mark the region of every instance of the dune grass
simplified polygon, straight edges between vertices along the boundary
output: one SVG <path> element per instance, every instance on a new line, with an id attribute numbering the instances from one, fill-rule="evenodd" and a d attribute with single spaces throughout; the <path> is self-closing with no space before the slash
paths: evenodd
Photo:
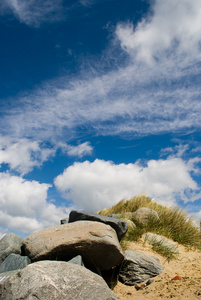
<path id="1" fill-rule="evenodd" d="M 138 241 L 139 237 L 140 239 L 144 233 L 149 232 L 155 233 L 171 239 L 176 242 L 185 246 L 192 248 L 192 247 L 201 250 L 201 233 L 197 227 L 193 224 L 193 220 L 188 218 L 187 214 L 183 210 L 179 208 L 171 208 L 163 206 L 152 201 L 151 199 L 144 195 L 139 195 L 127 201 L 126 200 L 122 200 L 111 208 L 102 210 L 99 213 L 107 216 L 111 214 L 121 214 L 121 218 L 127 218 L 127 212 L 134 212 L 138 209 L 142 207 L 146 207 L 155 210 L 158 214 L 160 221 L 156 220 L 153 216 L 150 216 L 146 225 L 141 224 L 131 216 L 129 219 L 135 223 L 136 227 L 129 229 L 122 243 L 126 241 Z M 157 252 L 161 251 L 159 248 Z"/>

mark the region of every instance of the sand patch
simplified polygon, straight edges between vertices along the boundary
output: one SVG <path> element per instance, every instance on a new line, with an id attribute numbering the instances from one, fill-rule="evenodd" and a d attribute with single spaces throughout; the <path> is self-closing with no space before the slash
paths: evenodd
<path id="1" fill-rule="evenodd" d="M 154 282 L 150 285 L 142 289 L 137 291 L 133 286 L 125 286 L 119 282 L 113 291 L 119 296 L 121 300 L 128 300 L 135 299 L 139 300 L 154 299 L 175 299 L 182 300 L 186 299 L 191 300 L 201 299 L 201 252 L 196 250 L 197 251 L 188 250 L 182 246 L 178 245 L 179 254 L 176 260 L 173 260 L 169 262 L 162 256 L 152 251 L 150 246 L 143 243 L 133 243 L 129 243 L 128 249 L 142 252 L 148 254 L 156 256 L 160 261 L 164 269 L 162 273 L 158 276 L 154 278 Z M 182 280 L 176 280 L 172 281 L 171 279 L 177 275 L 181 276 Z"/>

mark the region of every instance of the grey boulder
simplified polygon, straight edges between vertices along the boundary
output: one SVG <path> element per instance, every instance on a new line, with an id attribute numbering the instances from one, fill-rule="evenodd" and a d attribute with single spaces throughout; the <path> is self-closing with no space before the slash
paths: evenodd
<path id="1" fill-rule="evenodd" d="M 0 264 L 5 260 L 7 256 L 8 256 L 12 253 L 19 254 L 21 254 L 21 249 L 23 241 L 23 238 L 20 236 L 14 233 L 10 233 L 6 235 L 0 240 Z"/>
<path id="2" fill-rule="evenodd" d="M 150 233 L 146 233 L 144 236 L 144 241 L 151 245 L 155 245 L 155 244 L 159 245 L 176 254 L 178 254 L 178 245 L 174 242 L 169 239 L 157 234 Z"/>
<path id="3" fill-rule="evenodd" d="M 123 220 L 105 216 L 103 215 L 96 214 L 84 212 L 85 211 L 71 211 L 69 215 L 69 223 L 82 220 L 94 221 L 103 223 L 109 225 L 116 231 L 119 241 L 123 238 L 126 233 L 128 229 L 128 224 L 124 221 Z"/>
<path id="4" fill-rule="evenodd" d="M 99 270 L 107 270 L 119 264 L 123 261 L 124 256 L 116 234 L 115 230 L 109 226 L 99 222 L 84 221 L 80 221 L 52 227 L 35 232 L 24 240 L 23 247 L 25 253 L 31 260 L 33 262 L 41 260 L 53 260 L 68 261 L 77 255 L 81 255 L 83 259 L 84 264 L 87 268 Z"/>
<path id="5" fill-rule="evenodd" d="M 81 256 L 79 255 L 76 256 L 67 262 L 74 264 L 81 265 L 79 266 L 84 266 L 84 264 Z"/>
<path id="6" fill-rule="evenodd" d="M 159 259 L 153 256 L 145 254 L 140 252 L 128 250 L 126 250 L 124 254 L 125 258 L 120 270 L 119 277 L 119 281 L 126 285 L 131 285 L 129 286 L 135 285 L 160 274 L 164 268 L 161 265 Z"/>
<path id="7" fill-rule="evenodd" d="M 34 263 L 21 270 L 1 283 L 0 284 L 0 300 L 36 300 L 34 299 L 42 300 L 62 300 L 66 299 L 71 300 L 77 299 L 78 300 L 95 300 L 99 299 L 104 300 L 108 300 L 119 299 L 109 288 L 102 278 L 98 275 L 81 266 L 75 265 L 67 262 L 49 261 L 39 261 L 41 262 Z"/>
<path id="8" fill-rule="evenodd" d="M 159 218 L 158 214 L 155 210 L 148 208 L 144 207 L 142 207 L 140 208 L 134 212 L 132 214 L 132 218 L 136 221 L 144 225 L 147 225 L 150 218 L 154 219 L 155 221 L 159 221 Z"/>
<path id="9" fill-rule="evenodd" d="M 6 258 L 0 266 L 0 273 L 8 272 L 9 271 L 21 269 L 25 267 L 32 262 L 30 260 L 27 256 L 20 256 L 22 255 L 12 253 Z"/>

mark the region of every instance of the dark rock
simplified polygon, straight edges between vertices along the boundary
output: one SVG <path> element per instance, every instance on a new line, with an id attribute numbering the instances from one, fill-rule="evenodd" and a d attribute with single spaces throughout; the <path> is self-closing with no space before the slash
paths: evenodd
<path id="1" fill-rule="evenodd" d="M 25 239 L 23 244 L 24 252 L 32 261 L 32 262 L 42 260 L 53 260 L 68 261 L 77 255 L 81 255 L 86 267 L 91 269 L 107 270 L 119 264 L 123 261 L 124 256 L 116 234 L 115 230 L 109 226 L 99 222 L 85 221 L 80 221 L 61 225 L 59 225 L 41 230 L 34 233 Z"/>
<path id="2" fill-rule="evenodd" d="M 71 300 L 85 300 L 83 299 L 91 300 L 95 300 L 99 299 L 104 300 L 113 300 L 118 298 L 109 288 L 103 279 L 97 275 L 83 267 L 66 262 L 52 261 L 43 261 L 34 263 L 21 270 L 0 284 L 0 300 L 29 300 L 33 299 L 42 300 L 62 300 L 66 299 Z"/>
<path id="3" fill-rule="evenodd" d="M 159 259 L 153 256 L 145 254 L 135 251 L 128 250 L 124 252 L 125 256 L 125 259 L 121 267 L 121 269 L 119 275 L 119 281 L 126 285 L 131 285 L 131 286 L 145 281 L 146 280 L 156 276 L 160 274 L 164 268 L 161 265 Z"/>
<path id="4" fill-rule="evenodd" d="M 32 262 L 30 260 L 27 256 L 20 256 L 22 255 L 12 253 L 6 258 L 0 266 L 0 273 L 9 272 L 7 271 L 17 270 L 21 269 L 25 267 Z"/>
<path id="5" fill-rule="evenodd" d="M 7 256 L 8 256 L 12 253 L 19 254 L 21 254 L 21 249 L 23 241 L 23 238 L 20 236 L 14 233 L 10 233 L 6 235 L 0 240 L 0 264 L 5 260 Z"/>
<path id="6" fill-rule="evenodd" d="M 69 223 L 69 218 L 65 218 L 61 220 L 60 223 L 61 225 Z"/>
<path id="7" fill-rule="evenodd" d="M 142 207 L 140 208 L 134 212 L 132 214 L 133 219 L 138 222 L 144 225 L 147 225 L 150 218 L 154 219 L 155 221 L 159 221 L 159 217 L 157 212 L 155 210 L 144 207 Z"/>
<path id="8" fill-rule="evenodd" d="M 111 217 L 115 218 L 120 219 L 127 223 L 128 227 L 128 232 L 134 230 L 132 229 L 136 228 L 136 226 L 132 220 L 131 220 L 133 217 L 133 212 L 125 212 L 127 213 L 119 214 L 111 214 L 107 217 Z"/>
<path id="9" fill-rule="evenodd" d="M 116 232 L 118 237 L 119 241 L 123 238 L 126 233 L 128 229 L 128 224 L 124 221 L 123 220 L 105 216 L 102 215 L 89 213 L 81 211 L 71 211 L 70 215 L 69 216 L 69 223 L 77 221 L 85 220 L 92 221 L 100 222 L 111 226 Z"/>

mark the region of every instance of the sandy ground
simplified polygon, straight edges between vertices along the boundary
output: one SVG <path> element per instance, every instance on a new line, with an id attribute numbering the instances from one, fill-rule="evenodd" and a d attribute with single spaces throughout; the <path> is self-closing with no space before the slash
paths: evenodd
<path id="1" fill-rule="evenodd" d="M 194 300 L 198 299 L 201 300 L 201 252 L 197 251 L 187 250 L 183 246 L 179 246 L 179 254 L 176 260 L 173 260 L 169 262 L 163 257 L 158 254 L 151 251 L 151 247 L 142 243 L 130 243 L 128 248 L 131 250 L 138 251 L 158 257 L 161 263 L 164 268 L 163 272 L 158 276 L 154 278 L 154 282 L 148 286 L 142 289 L 137 291 L 134 286 L 125 286 L 119 282 L 113 291 L 118 295 L 121 300 L 129 300 L 134 299 L 139 300 L 154 299 L 173 299 L 184 300 L 182 299 Z M 170 280 L 178 274 L 183 280 Z"/>

